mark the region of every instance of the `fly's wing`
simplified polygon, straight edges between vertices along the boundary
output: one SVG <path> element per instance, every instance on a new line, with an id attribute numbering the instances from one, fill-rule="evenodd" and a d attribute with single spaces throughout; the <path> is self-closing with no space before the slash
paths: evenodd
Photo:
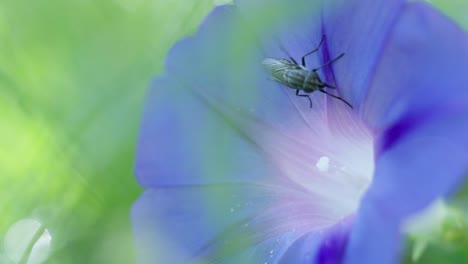
<path id="1" fill-rule="evenodd" d="M 268 72 L 274 80 L 286 85 L 288 85 L 288 82 L 285 77 L 285 73 L 288 71 L 292 70 L 301 69 L 299 66 L 285 59 L 275 59 L 267 58 L 262 61 L 263 66 Z"/>

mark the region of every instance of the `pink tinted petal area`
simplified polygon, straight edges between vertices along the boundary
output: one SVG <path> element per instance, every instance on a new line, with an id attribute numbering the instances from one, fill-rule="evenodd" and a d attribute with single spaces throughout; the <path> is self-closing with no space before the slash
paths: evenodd
<path id="1" fill-rule="evenodd" d="M 345 119 L 343 126 L 348 125 L 349 129 L 338 132 L 327 131 L 321 135 L 310 134 L 311 129 L 293 130 L 295 138 L 289 138 L 273 133 L 266 132 L 258 141 L 261 145 L 265 145 L 273 161 L 281 175 L 286 176 L 291 181 L 300 186 L 310 193 L 316 194 L 321 197 L 323 202 L 329 205 L 330 210 L 329 214 L 335 217 L 334 222 L 356 211 L 361 196 L 371 181 L 374 169 L 373 162 L 373 143 L 372 136 L 354 119 Z M 319 122 L 326 123 L 325 119 Z"/>
<path id="2" fill-rule="evenodd" d="M 402 222 L 409 216 L 422 209 L 438 197 L 448 194 L 462 179 L 468 169 L 468 91 L 465 87 L 468 82 L 468 38 L 466 34 L 435 10 L 423 3 L 409 3 L 404 10 L 390 35 L 365 101 L 363 115 L 365 120 L 380 135 L 376 139 L 376 163 L 374 179 L 361 204 L 356 223 L 347 250 L 347 263 L 393 263 L 398 261 L 398 250 L 401 246 L 399 232 Z"/>

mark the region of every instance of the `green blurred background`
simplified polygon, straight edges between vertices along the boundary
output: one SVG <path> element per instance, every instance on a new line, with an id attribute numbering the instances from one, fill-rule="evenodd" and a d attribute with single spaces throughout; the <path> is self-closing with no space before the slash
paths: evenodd
<path id="1" fill-rule="evenodd" d="M 131 206 L 142 191 L 135 181 L 133 174 L 134 151 L 145 93 L 151 77 L 162 71 L 165 54 L 173 43 L 184 36 L 194 32 L 202 18 L 215 4 L 228 1 L 199 0 L 195 1 L 177 0 L 0 0 L 0 246 L 0 263 L 17 263 L 9 260 L 8 246 L 4 239 L 12 225 L 22 219 L 37 219 L 42 224 L 31 233 L 17 235 L 23 263 L 27 263 L 27 256 L 45 229 L 50 233 L 52 249 L 45 263 L 135 263 L 129 214 Z M 468 29 L 467 0 L 439 1 L 431 1 Z"/>

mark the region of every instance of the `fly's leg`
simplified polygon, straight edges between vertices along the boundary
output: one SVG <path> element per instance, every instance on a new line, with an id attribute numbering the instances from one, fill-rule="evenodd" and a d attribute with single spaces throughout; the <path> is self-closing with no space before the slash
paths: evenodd
<path id="1" fill-rule="evenodd" d="M 332 60 L 319 67 L 312 70 L 314 72 L 315 72 L 320 69 L 325 67 L 333 63 L 345 55 L 345 53 L 340 54 L 339 56 Z"/>
<path id="2" fill-rule="evenodd" d="M 300 95 L 299 92 L 301 90 L 297 89 L 296 92 L 296 96 L 303 97 L 307 97 L 310 103 L 310 108 L 312 108 L 312 101 L 309 95 L 303 94 Z"/>
<path id="3" fill-rule="evenodd" d="M 278 41 L 280 50 L 286 54 L 290 60 L 291 61 L 295 64 L 298 65 L 297 61 L 291 56 L 283 46 L 279 40 Z"/>
<path id="4" fill-rule="evenodd" d="M 313 50 L 304 55 L 301 60 L 302 64 L 302 66 L 306 67 L 305 61 L 305 57 L 314 53 L 319 50 L 325 38 L 325 34 L 324 36 L 323 34 L 320 42 L 318 46 Z"/>
<path id="5" fill-rule="evenodd" d="M 322 89 L 319 89 L 319 91 L 328 95 L 341 101 L 348 105 L 351 109 L 353 109 L 352 105 L 348 102 L 342 98 L 329 93 Z"/>

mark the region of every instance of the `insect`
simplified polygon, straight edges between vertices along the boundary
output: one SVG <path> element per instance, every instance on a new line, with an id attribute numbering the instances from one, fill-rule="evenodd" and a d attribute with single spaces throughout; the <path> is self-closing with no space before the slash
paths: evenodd
<path id="1" fill-rule="evenodd" d="M 296 60 L 283 49 L 284 52 L 288 55 L 289 59 L 277 59 L 267 58 L 263 60 L 262 64 L 266 70 L 270 73 L 273 80 L 282 84 L 292 89 L 296 89 L 296 96 L 307 97 L 310 103 L 310 107 L 312 108 L 312 101 L 309 94 L 317 90 L 339 100 L 343 101 L 345 103 L 351 108 L 353 108 L 351 104 L 342 98 L 327 92 L 324 88 L 327 87 L 332 89 L 336 89 L 336 87 L 322 81 L 317 73 L 317 71 L 333 63 L 344 56 L 344 52 L 334 59 L 317 68 L 315 68 L 310 71 L 306 68 L 305 57 L 314 53 L 319 50 L 324 40 L 325 35 L 323 35 L 318 47 L 304 55 L 301 60 L 301 65 L 298 64 Z M 301 90 L 307 94 L 298 94 Z"/>

